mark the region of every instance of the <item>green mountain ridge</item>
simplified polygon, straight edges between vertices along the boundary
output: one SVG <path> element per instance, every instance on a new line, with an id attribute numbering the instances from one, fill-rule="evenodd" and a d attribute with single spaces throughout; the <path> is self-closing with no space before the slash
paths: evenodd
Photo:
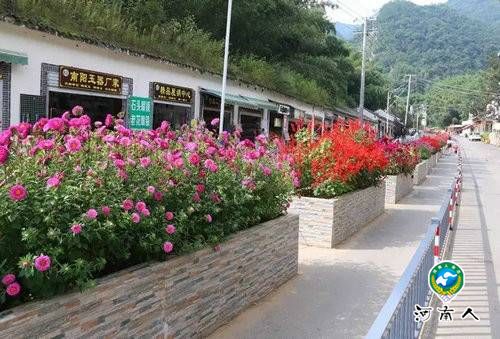
<path id="1" fill-rule="evenodd" d="M 482 21 L 472 19 L 458 11 L 468 11 L 469 6 L 473 6 L 482 3 L 487 5 L 492 0 L 451 0 L 449 4 L 425 6 L 419 6 L 407 1 L 399 1 L 391 2 L 382 7 L 377 17 L 378 27 L 378 38 L 374 50 L 375 60 L 384 70 L 388 71 L 394 81 L 402 80 L 404 74 L 410 73 L 416 74 L 421 78 L 432 80 L 476 71 L 485 68 L 489 57 L 497 52 L 500 45 L 500 36 L 492 26 Z M 486 9 L 477 7 L 475 13 L 481 13 Z M 476 15 L 469 12 L 470 17 Z M 497 13 L 491 16 L 496 17 Z"/>

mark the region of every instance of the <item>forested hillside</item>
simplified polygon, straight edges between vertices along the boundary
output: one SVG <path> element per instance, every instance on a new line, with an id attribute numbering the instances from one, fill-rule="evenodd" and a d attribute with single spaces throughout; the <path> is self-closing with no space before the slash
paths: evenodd
<path id="1" fill-rule="evenodd" d="M 441 78 L 452 75 L 457 75 L 485 68 L 489 56 L 497 51 L 500 41 L 500 36 L 496 35 L 492 29 L 485 24 L 461 15 L 447 5 L 419 6 L 409 2 L 398 1 L 386 4 L 380 11 L 377 18 L 378 26 L 378 37 L 377 46 L 375 51 L 378 64 L 391 73 L 394 79 L 401 78 L 402 74 L 412 73 L 429 80 Z"/>
<path id="2" fill-rule="evenodd" d="M 472 19 L 480 21 L 489 26 L 495 27 L 497 30 L 497 34 L 500 33 L 500 1 L 496 0 L 448 0 L 447 5 L 462 15 L 466 16 Z"/>

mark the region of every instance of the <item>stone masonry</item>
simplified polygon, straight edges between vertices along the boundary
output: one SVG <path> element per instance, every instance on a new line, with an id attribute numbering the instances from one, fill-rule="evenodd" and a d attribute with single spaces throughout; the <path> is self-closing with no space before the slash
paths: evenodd
<path id="1" fill-rule="evenodd" d="M 367 224 L 383 213 L 385 205 L 385 185 L 381 184 L 377 186 L 349 193 L 333 199 L 325 199 L 305 197 L 298 197 L 293 200 L 288 211 L 300 215 L 300 221 L 299 240 L 301 244 L 312 246 L 332 248 L 339 244 L 361 229 Z"/>
<path id="2" fill-rule="evenodd" d="M 429 164 L 429 160 L 422 160 L 416 167 L 413 173 L 413 181 L 414 185 L 420 185 L 426 178 L 428 171 Z"/>
<path id="3" fill-rule="evenodd" d="M 386 190 L 385 198 L 385 202 L 389 204 L 395 204 L 402 198 L 408 194 L 413 190 L 413 179 L 411 175 L 400 174 L 398 175 L 392 175 L 388 176 L 385 180 Z"/>
<path id="4" fill-rule="evenodd" d="M 0 338 L 119 338 L 130 337 L 153 338 L 197 338 L 204 337 L 248 307 L 296 275 L 298 270 L 298 216 L 289 214 L 235 234 L 222 244 L 219 253 L 209 248 L 159 263 L 146 264 L 127 269 L 99 280 L 96 287 L 82 293 L 78 292 L 20 306 L 0 313 Z"/>

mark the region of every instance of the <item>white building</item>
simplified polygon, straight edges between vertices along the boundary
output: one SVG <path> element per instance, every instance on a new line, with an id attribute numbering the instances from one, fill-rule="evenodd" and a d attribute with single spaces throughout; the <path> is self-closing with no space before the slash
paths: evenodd
<path id="1" fill-rule="evenodd" d="M 92 118 L 101 120 L 108 113 L 127 112 L 129 96 L 152 98 L 155 102 L 150 124 L 155 128 L 161 120 L 168 120 L 177 127 L 193 118 L 208 121 L 219 115 L 220 103 L 221 79 L 219 75 L 205 72 L 127 51 L 107 48 L 65 38 L 5 22 L 0 22 L 0 109 L 3 129 L 23 121 L 34 121 L 43 116 L 57 116 L 76 105 L 81 105 Z M 262 130 L 287 136 L 288 120 L 308 116 L 321 120 L 336 114 L 279 93 L 238 81 L 228 80 L 224 127 L 228 129 L 240 125 L 249 136 Z"/>

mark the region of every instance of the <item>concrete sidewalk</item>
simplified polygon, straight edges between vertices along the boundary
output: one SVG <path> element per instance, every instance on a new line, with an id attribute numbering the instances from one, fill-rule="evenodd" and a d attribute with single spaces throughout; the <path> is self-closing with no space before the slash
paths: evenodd
<path id="1" fill-rule="evenodd" d="M 499 249 L 500 231 L 500 181 L 498 175 L 500 168 L 500 150 L 491 146 L 478 143 L 474 144 L 465 140 L 461 140 L 465 150 L 464 165 L 464 177 L 462 199 L 459 209 L 458 222 L 452 250 L 451 260 L 457 263 L 464 270 L 465 286 L 458 296 L 449 303 L 449 307 L 456 311 L 453 315 L 454 322 L 439 321 L 435 338 L 500 338 L 500 332 L 499 279 L 500 253 Z M 481 321 L 476 321 L 470 318 L 461 320 L 461 315 L 470 306 Z"/>
<path id="2" fill-rule="evenodd" d="M 456 171 L 456 157 L 452 155 L 443 157 L 423 184 L 415 187 L 414 191 L 397 205 L 388 205 L 385 213 L 337 249 L 327 249 L 308 247 L 299 247 L 299 275 L 270 296 L 241 314 L 231 322 L 214 333 L 210 338 L 359 338 L 365 335 L 398 280 L 423 237 L 431 218 L 439 209 L 444 200 L 446 192 Z"/>

